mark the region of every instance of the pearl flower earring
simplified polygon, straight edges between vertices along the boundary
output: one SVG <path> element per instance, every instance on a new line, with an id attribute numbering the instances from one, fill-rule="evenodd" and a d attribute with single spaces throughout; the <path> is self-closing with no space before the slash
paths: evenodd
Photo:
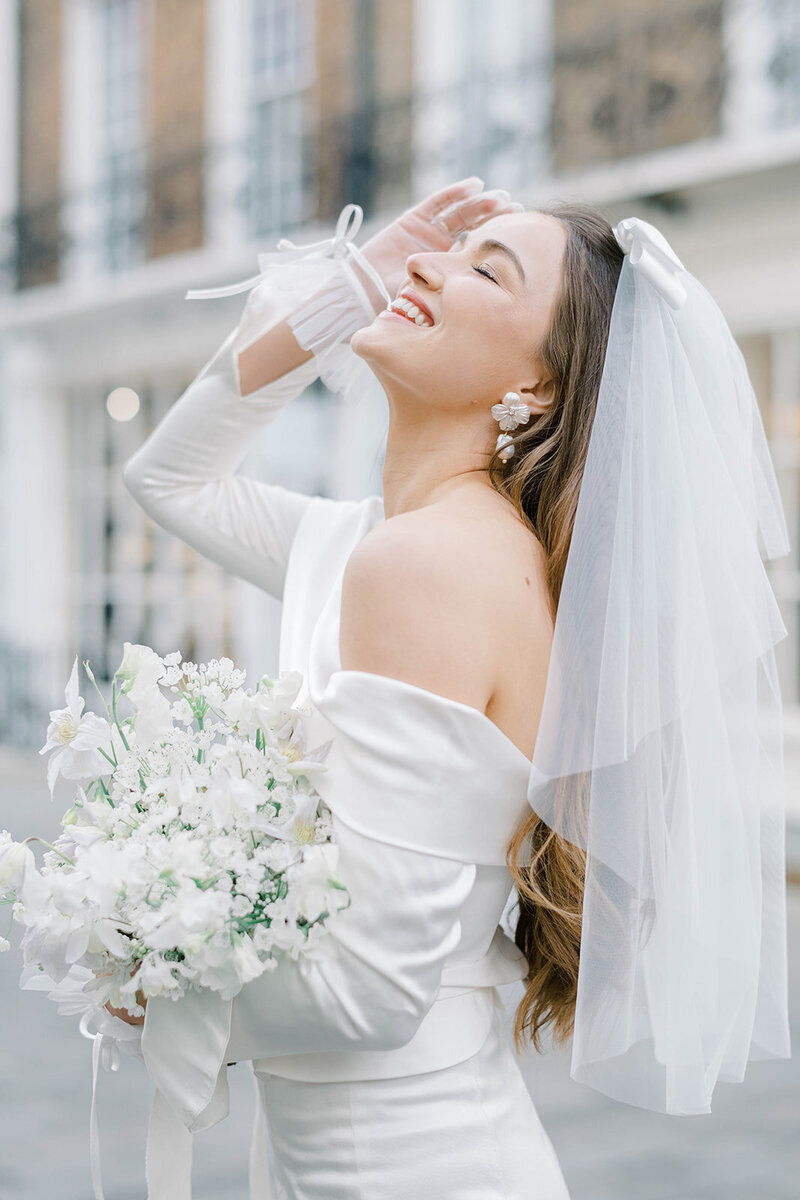
<path id="1" fill-rule="evenodd" d="M 515 429 L 519 425 L 526 424 L 530 418 L 530 409 L 522 400 L 518 393 L 511 391 L 503 396 L 503 401 L 492 406 L 491 411 L 492 415 L 498 422 L 501 430 L 506 431 Z M 498 436 L 495 449 L 500 451 L 500 458 L 504 461 L 508 461 L 514 453 L 513 439 L 505 432 L 501 432 Z"/>

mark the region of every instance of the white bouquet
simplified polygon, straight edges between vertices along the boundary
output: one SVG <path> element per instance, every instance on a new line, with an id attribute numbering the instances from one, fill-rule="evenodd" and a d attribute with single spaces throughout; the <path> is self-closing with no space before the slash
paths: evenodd
<path id="1" fill-rule="evenodd" d="M 26 930 L 21 943 L 27 973 L 38 970 L 58 985 L 68 975 L 81 982 L 96 1012 L 108 1003 L 139 1017 L 144 1012 L 137 995 L 179 998 L 190 988 L 210 988 L 229 1000 L 249 981 L 277 965 L 276 953 L 316 954 L 331 913 L 349 904 L 349 893 L 336 875 L 338 857 L 329 811 L 312 785 L 315 774 L 323 770 L 331 741 L 311 752 L 306 751 L 302 708 L 292 707 L 303 679 L 296 671 L 274 680 L 264 676 L 253 691 L 244 689 L 245 674 L 226 658 L 200 665 L 182 661 L 179 651 L 160 658 L 150 647 L 125 643 L 124 658 L 114 677 L 105 718 L 83 711 L 76 658 L 65 694 L 68 707 L 52 711 L 43 753 L 49 753 L 48 780 L 51 792 L 59 775 L 79 784 L 74 802 L 62 819 L 63 831 L 37 866 L 28 839 L 16 844 L 6 830 L 0 833 L 0 895 Z M 116 709 L 123 695 L 134 711 L 121 719 Z"/>

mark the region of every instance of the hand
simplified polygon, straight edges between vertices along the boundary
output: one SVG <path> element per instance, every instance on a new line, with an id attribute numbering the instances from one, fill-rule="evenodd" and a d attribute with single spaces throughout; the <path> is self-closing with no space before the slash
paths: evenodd
<path id="1" fill-rule="evenodd" d="M 108 1001 L 104 1007 L 113 1015 L 117 1017 L 129 1024 L 136 1026 L 144 1024 L 145 1016 L 134 1016 L 128 1012 L 127 1008 L 115 1008 Z M 136 1002 L 146 1009 L 147 1001 L 140 988 L 136 990 Z M 141 965 L 137 963 L 136 967 L 131 973 L 131 978 L 135 975 Z M 101 973 L 106 975 L 111 974 L 110 973 Z"/>
<path id="2" fill-rule="evenodd" d="M 395 297 L 407 278 L 406 261 L 410 255 L 421 250 L 434 251 L 447 251 L 453 243 L 453 239 L 465 229 L 472 229 L 489 219 L 504 213 L 525 211 L 521 204 L 510 201 L 509 193 L 496 189 L 483 193 L 483 181 L 472 176 L 434 192 L 367 241 L 360 251 L 377 271 L 391 296 Z M 371 282 L 365 278 L 364 282 L 378 311 L 385 306 Z"/>

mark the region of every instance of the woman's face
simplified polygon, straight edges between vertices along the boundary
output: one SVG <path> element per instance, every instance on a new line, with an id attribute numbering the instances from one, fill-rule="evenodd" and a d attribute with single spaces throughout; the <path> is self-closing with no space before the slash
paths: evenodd
<path id="1" fill-rule="evenodd" d="M 548 330 L 561 276 L 561 264 L 567 236 L 563 223 L 545 213 L 528 212 L 499 215 L 460 236 L 447 251 L 420 252 L 407 258 L 408 283 L 399 290 L 423 311 L 424 323 L 413 321 L 395 311 L 383 310 L 370 325 L 354 333 L 350 347 L 369 364 L 392 400 L 458 412 L 475 405 L 487 410 L 512 389 L 536 410 L 536 388 L 543 392 L 540 365 L 532 361 L 532 351 Z"/>

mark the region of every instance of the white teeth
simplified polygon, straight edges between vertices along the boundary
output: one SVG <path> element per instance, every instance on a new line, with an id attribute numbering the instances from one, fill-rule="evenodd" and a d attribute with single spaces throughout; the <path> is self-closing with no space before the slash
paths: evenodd
<path id="1" fill-rule="evenodd" d="M 410 320 L 419 325 L 433 326 L 433 322 L 426 313 L 422 312 L 419 307 L 405 297 L 398 297 L 392 304 L 392 308 L 405 314 Z"/>

